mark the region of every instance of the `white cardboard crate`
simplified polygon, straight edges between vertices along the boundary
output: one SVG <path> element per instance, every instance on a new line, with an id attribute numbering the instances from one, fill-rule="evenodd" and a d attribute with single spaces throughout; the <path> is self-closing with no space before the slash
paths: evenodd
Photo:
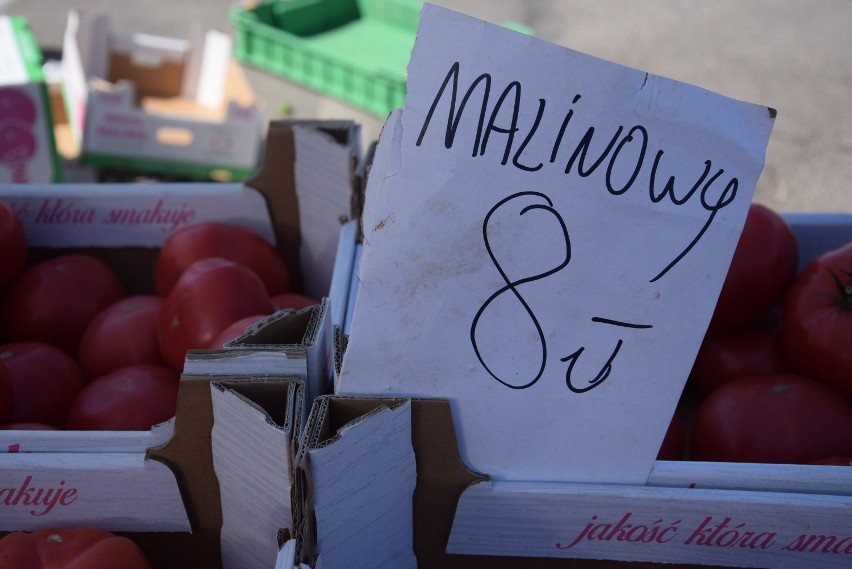
<path id="1" fill-rule="evenodd" d="M 349 547 L 349 558 L 375 559 L 379 567 L 404 566 L 411 561 L 407 545 L 412 538 L 419 569 L 528 567 L 538 569 L 585 567 L 588 559 L 598 560 L 594 567 L 630 567 L 633 561 L 669 567 L 702 565 L 716 567 L 817 568 L 848 567 L 852 559 L 852 468 L 840 466 L 784 465 L 657 461 L 645 486 L 490 481 L 486 473 L 470 472 L 459 458 L 449 403 L 445 400 L 342 396 L 334 395 L 317 400 L 304 432 L 315 436 L 304 441 L 300 452 L 309 458 L 296 461 L 308 491 L 303 492 L 303 535 L 297 535 L 296 562 L 329 569 L 328 561 L 341 556 L 340 547 Z M 361 432 L 384 428 L 389 413 L 408 413 L 411 426 L 411 451 L 417 458 L 416 488 L 409 494 L 415 507 L 411 526 L 376 539 L 375 528 L 386 521 L 371 514 L 397 492 L 405 494 L 407 469 L 393 467 L 400 480 L 375 486 L 352 483 L 387 458 L 378 451 L 365 458 L 360 448 Z M 799 238 L 801 267 L 820 253 L 852 242 L 852 213 L 790 213 L 785 215 Z M 311 453 L 335 453 L 337 462 L 311 461 Z M 378 563 L 387 556 L 372 552 L 401 551 L 391 565 Z M 313 503 L 310 495 L 342 496 L 338 501 Z M 337 512 L 333 524 L 314 512 L 318 508 Z M 357 294 L 357 264 L 353 268 L 352 289 Z M 406 444 L 407 430 L 398 430 L 399 444 Z"/>
<path id="2" fill-rule="evenodd" d="M 354 249 L 355 232 L 341 230 L 341 217 L 352 217 L 350 202 L 357 178 L 354 170 L 360 147 L 358 126 L 337 121 L 282 121 L 270 124 L 266 165 L 247 183 L 45 185 L 41 186 L 0 185 L 0 197 L 25 215 L 24 224 L 35 255 L 54 254 L 56 250 L 88 250 L 105 255 L 132 289 L 150 289 L 153 263 L 160 243 L 181 224 L 169 225 L 168 219 L 229 221 L 248 226 L 277 246 L 302 284 L 326 291 L 319 304 L 299 311 L 280 311 L 254 333 L 301 339 L 290 344 L 253 344 L 249 333 L 231 350 L 208 350 L 182 375 L 177 415 L 168 422 L 144 432 L 0 431 L 0 531 L 87 525 L 131 533 L 159 568 L 196 566 L 236 568 L 274 565 L 283 531 L 292 534 L 289 496 L 281 487 L 292 484 L 286 473 L 308 405 L 306 387 L 319 391 L 330 387 L 332 315 L 344 313 L 348 281 L 331 285 L 336 251 L 348 268 L 352 263 L 345 251 Z M 310 183 L 320 167 L 326 185 Z M 248 467 L 258 478 L 240 477 Z M 184 216 L 168 217 L 166 211 L 183 211 Z M 301 232 L 307 218 L 315 224 Z"/>
<path id="3" fill-rule="evenodd" d="M 113 30 L 108 14 L 73 10 L 69 12 L 63 43 L 62 82 L 71 133 L 84 163 L 97 167 L 120 167 L 135 172 L 181 175 L 194 179 L 243 180 L 254 172 L 260 155 L 262 132 L 261 112 L 240 67 L 231 56 L 232 41 L 226 33 L 194 27 L 186 40 Z"/>

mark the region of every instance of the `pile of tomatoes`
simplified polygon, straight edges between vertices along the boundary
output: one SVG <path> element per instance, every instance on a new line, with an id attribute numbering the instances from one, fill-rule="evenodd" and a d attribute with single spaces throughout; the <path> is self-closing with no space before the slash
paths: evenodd
<path id="1" fill-rule="evenodd" d="M 317 301 L 289 291 L 288 267 L 276 249 L 261 237 L 240 226 L 218 222 L 205 222 L 183 228 L 170 235 L 158 253 L 153 276 L 154 290 L 147 294 L 129 295 L 113 268 L 99 258 L 85 253 L 60 254 L 50 259 L 28 263 L 28 244 L 23 226 L 9 205 L 0 202 L 0 415 L 0 429 L 145 430 L 174 416 L 179 382 L 187 349 L 218 349 L 255 323 L 282 309 L 301 309 Z"/>
<path id="2" fill-rule="evenodd" d="M 714 313 L 687 382 L 686 402 L 675 414 L 659 458 L 673 460 L 684 458 L 700 461 L 852 465 L 852 241 L 813 260 L 800 271 L 796 236 L 784 218 L 767 206 L 752 204 Z"/>
<path id="3" fill-rule="evenodd" d="M 218 349 L 252 324 L 283 308 L 300 309 L 317 301 L 288 291 L 288 268 L 276 249 L 252 232 L 231 224 L 206 222 L 178 230 L 165 241 L 157 257 L 151 294 L 128 295 L 110 265 L 87 254 L 65 254 L 29 265 L 25 230 L 9 206 L 0 202 L 0 405 L 0 427 L 17 428 L 144 430 L 174 416 L 180 374 L 187 349 Z M 684 402 L 674 416 L 658 458 L 732 462 L 849 464 L 852 459 L 852 243 L 823 254 L 799 271 L 798 240 L 786 220 L 767 206 L 752 204 L 714 313 L 689 377 Z"/>
<path id="4" fill-rule="evenodd" d="M 28 532 L 12 532 L 0 538 L 0 569 L 46 569 L 50 568 L 105 569 L 151 569 L 151 565 L 142 549 L 130 538 L 97 528 L 52 528 Z"/>

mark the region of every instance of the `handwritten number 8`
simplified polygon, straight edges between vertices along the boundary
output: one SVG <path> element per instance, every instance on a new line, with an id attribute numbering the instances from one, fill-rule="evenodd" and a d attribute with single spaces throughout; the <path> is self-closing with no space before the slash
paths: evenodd
<path id="1" fill-rule="evenodd" d="M 470 337 L 473 348 L 480 363 L 489 374 L 501 384 L 514 389 L 525 389 L 535 384 L 544 372 L 547 356 L 547 344 L 540 323 L 519 290 L 518 286 L 547 277 L 567 267 L 571 257 L 571 246 L 566 225 L 560 214 L 553 208 L 553 204 L 549 197 L 540 192 L 526 191 L 513 194 L 503 199 L 490 209 L 483 222 L 483 240 L 489 256 L 506 284 L 491 295 L 478 310 L 471 324 Z M 526 206 L 520 211 L 520 215 L 537 210 L 543 210 L 553 215 L 559 224 L 565 245 L 565 257 L 556 267 L 547 271 L 516 280 L 510 280 L 500 263 L 495 256 L 488 239 L 488 225 L 495 212 L 508 203 L 523 197 L 541 198 L 547 204 L 535 204 Z M 477 340 L 477 327 L 483 314 L 495 300 L 506 293 L 511 293 L 518 301 L 534 326 L 539 339 L 541 354 L 540 366 L 533 378 L 525 383 L 519 384 L 501 376 L 487 365 L 482 356 Z"/>

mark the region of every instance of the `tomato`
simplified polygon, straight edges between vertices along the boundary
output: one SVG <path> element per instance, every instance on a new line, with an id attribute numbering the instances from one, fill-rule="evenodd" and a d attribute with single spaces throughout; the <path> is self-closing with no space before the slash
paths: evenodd
<path id="1" fill-rule="evenodd" d="M 27 267 L 10 286 L 3 301 L 0 325 L 8 341 L 32 341 L 53 344 L 75 357 L 81 336 L 89 322 L 102 310 L 124 296 L 124 288 L 114 271 L 102 261 L 92 256 L 83 254 L 70 254 L 56 257 Z"/>
<path id="2" fill-rule="evenodd" d="M 13 386 L 11 377 L 4 364 L 0 360 L 0 423 L 4 423 L 10 419 L 13 408 Z"/>
<path id="3" fill-rule="evenodd" d="M 13 410 L 10 421 L 17 422 L 40 422 L 59 427 L 63 425 L 72 402 L 85 384 L 84 372 L 76 360 L 55 346 L 36 342 L 19 342 L 0 344 L 0 360 L 7 370 L 12 380 L 13 390 Z"/>
<path id="4" fill-rule="evenodd" d="M 825 253 L 808 264 L 795 280 L 786 297 L 783 308 L 782 339 L 785 350 L 795 365 L 805 374 L 833 388 L 852 400 L 852 241 L 844 246 Z"/>
<path id="5" fill-rule="evenodd" d="M 262 314 L 260 315 L 254 315 L 243 318 L 235 322 L 228 326 L 213 339 L 207 347 L 209 349 L 222 349 L 226 343 L 242 335 L 247 329 L 247 328 L 269 316 L 269 314 Z"/>
<path id="6" fill-rule="evenodd" d="M 721 386 L 700 403 L 696 411 L 690 439 L 690 458 L 701 461 L 775 463 L 803 464 L 829 457 L 852 454 L 852 405 L 837 393 L 817 381 L 797 375 L 786 374 L 742 378 Z"/>
<path id="7" fill-rule="evenodd" d="M 263 284 L 255 273 L 242 264 L 216 257 L 197 261 L 189 266 L 164 301 L 158 320 L 158 339 L 161 351 L 168 365 L 181 372 L 187 349 L 206 349 L 212 340 L 229 325 L 244 317 L 259 314 L 272 314 L 274 308 Z"/>
<path id="8" fill-rule="evenodd" d="M 318 304 L 319 304 L 319 301 L 309 297 L 296 293 L 282 293 L 277 295 L 273 295 L 271 299 L 276 309 L 290 309 L 297 310 Z"/>
<path id="9" fill-rule="evenodd" d="M 28 253 L 28 244 L 24 228 L 20 219 L 8 203 L 0 201 L 0 260 L 0 288 L 4 287 L 16 278 L 25 265 Z"/>
<path id="10" fill-rule="evenodd" d="M 0 426 L 0 430 L 59 430 L 59 428 L 55 426 L 37 422 L 16 422 L 12 423 L 7 423 Z"/>
<path id="11" fill-rule="evenodd" d="M 852 455 L 847 456 L 839 457 L 830 457 L 818 460 L 812 461 L 808 464 L 817 465 L 844 466 L 852 466 Z"/>
<path id="12" fill-rule="evenodd" d="M 738 378 L 754 375 L 770 375 L 793 372 L 793 368 L 782 347 L 779 323 L 771 320 L 765 320 L 733 329 L 708 331 L 697 354 L 689 379 L 689 385 L 702 396 L 706 396 L 716 388 Z"/>
<path id="13" fill-rule="evenodd" d="M 179 374 L 166 366 L 138 365 L 117 369 L 92 381 L 83 388 L 71 405 L 65 427 L 69 430 L 148 430 L 154 425 L 166 421 L 175 416 L 179 381 Z"/>
<path id="14" fill-rule="evenodd" d="M 94 378 L 119 368 L 134 365 L 148 364 L 155 365 L 166 365 L 160 350 L 157 337 L 157 321 L 164 298 L 152 295 L 134 295 L 120 300 L 101 311 L 88 325 L 81 339 L 77 359 L 90 378 Z"/>
<path id="15" fill-rule="evenodd" d="M 753 203 L 750 207 L 710 324 L 710 328 L 729 328 L 758 320 L 781 302 L 796 273 L 798 265 L 798 242 L 790 225 L 781 215 L 764 205 Z"/>
<path id="16" fill-rule="evenodd" d="M 680 410 L 676 410 L 672 418 L 657 456 L 657 460 L 680 460 L 683 458 L 686 441 L 686 427 L 682 412 Z"/>
<path id="17" fill-rule="evenodd" d="M 184 270 L 194 262 L 207 257 L 221 257 L 245 265 L 254 271 L 264 284 L 269 295 L 278 294 L 286 291 L 289 283 L 289 274 L 285 263 L 279 252 L 268 242 L 252 231 L 244 227 L 228 223 L 211 221 L 196 224 L 182 228 L 169 236 L 162 245 L 155 266 L 154 279 L 155 293 L 165 297 L 177 281 Z"/>
<path id="18" fill-rule="evenodd" d="M 30 532 L 12 532 L 0 539 L 0 569 L 152 569 L 145 555 L 138 545 L 129 538 L 116 535 L 106 530 L 91 528 L 76 528 L 58 529 L 48 528 Z"/>

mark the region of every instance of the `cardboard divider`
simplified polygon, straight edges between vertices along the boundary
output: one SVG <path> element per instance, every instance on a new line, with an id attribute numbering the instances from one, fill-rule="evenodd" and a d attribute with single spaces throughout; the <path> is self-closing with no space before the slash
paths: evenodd
<path id="1" fill-rule="evenodd" d="M 360 131 L 353 129 L 352 123 L 333 121 L 280 120 L 269 122 L 265 157 L 257 172 L 244 183 L 248 186 L 257 189 L 266 197 L 278 248 L 288 264 L 293 292 L 304 292 L 304 277 L 301 259 L 302 243 L 302 230 L 294 164 L 297 158 L 294 128 L 311 127 L 326 133 L 341 146 L 350 148 L 353 153 L 350 173 L 352 190 L 350 197 L 354 200 L 363 182 L 357 171 L 358 154 L 360 146 Z M 346 213 L 351 218 L 357 218 L 359 210 L 354 202 Z"/>
<path id="2" fill-rule="evenodd" d="M 330 301 L 325 297 L 320 303 L 297 311 L 287 309 L 280 310 L 250 327 L 240 336 L 229 342 L 221 349 L 189 349 L 184 363 L 184 373 L 214 376 L 255 376 L 272 373 L 298 376 L 304 384 L 304 408 L 301 416 L 305 419 L 314 398 L 331 392 L 333 383 L 332 361 L 333 357 L 333 330 L 331 324 Z"/>
<path id="3" fill-rule="evenodd" d="M 259 378 L 249 377 L 224 378 L 212 382 L 214 421 L 212 440 L 215 474 L 219 481 L 223 522 L 220 534 L 223 568 L 273 567 L 279 550 L 279 534 L 293 534 L 292 502 L 293 484 L 293 463 L 301 428 L 304 388 L 301 378 L 285 376 L 264 376 Z M 251 465 L 251 476 L 246 476 L 246 465 Z"/>
<path id="4" fill-rule="evenodd" d="M 255 188 L 266 196 L 278 249 L 286 261 L 294 292 L 302 292 L 302 273 L 300 259 L 301 233 L 296 194 L 294 173 L 291 167 L 295 159 L 295 145 L 293 132 L 290 123 L 283 121 L 271 121 L 268 127 L 265 156 L 257 172 L 245 181 L 245 185 Z M 273 192 L 276 197 L 271 199 Z"/>
<path id="5" fill-rule="evenodd" d="M 214 474 L 211 440 L 213 421 L 212 400 L 210 390 L 210 377 L 183 376 L 180 383 L 175 422 L 175 430 L 171 439 L 161 447 L 149 449 L 147 458 L 164 462 L 174 471 L 190 518 L 192 534 L 133 533 L 128 535 L 142 547 L 154 567 L 165 569 L 197 566 L 202 567 L 221 567 L 221 557 L 219 542 L 219 533 L 222 522 L 221 501 L 218 482 Z"/>
<path id="6" fill-rule="evenodd" d="M 412 550 L 412 494 L 416 478 L 410 431 L 410 401 L 405 399 L 344 399 L 324 395 L 316 400 L 309 416 L 296 458 L 295 510 L 297 514 L 297 556 L 316 566 L 340 567 L 347 563 L 356 566 L 393 567 L 397 569 L 413 568 L 416 564 Z M 376 550 L 376 541 L 384 545 Z"/>
<path id="7" fill-rule="evenodd" d="M 190 520 L 193 533 L 180 535 L 136 532 L 129 535 L 140 544 L 158 569 L 175 569 L 183 567 L 221 567 L 224 560 L 220 551 L 220 533 L 223 528 L 223 492 L 233 491 L 232 482 L 221 485 L 215 467 L 217 461 L 213 436 L 216 415 L 211 390 L 230 389 L 245 401 L 244 414 L 254 414 L 258 409 L 274 423 L 286 428 L 290 434 L 288 454 L 295 455 L 296 445 L 305 416 L 305 393 L 301 377 L 271 373 L 274 366 L 267 366 L 267 374 L 258 369 L 254 373 L 223 370 L 218 373 L 186 373 L 182 374 L 173 437 L 163 445 L 148 450 L 146 458 L 164 462 L 174 471 Z M 279 329 L 291 337 L 300 329 L 303 338 L 317 323 L 315 318 L 304 318 L 318 310 L 327 315 L 327 306 L 322 305 L 296 313 L 292 311 L 280 316 Z M 270 547 L 270 542 L 276 539 L 277 531 L 255 536 L 257 544 L 243 544 L 248 548 Z M 268 461 L 252 464 L 251 475 L 256 475 L 286 457 L 270 456 Z M 235 514 L 241 508 L 252 508 L 251 503 L 235 504 L 233 495 L 224 500 Z M 229 536 L 229 558 L 234 558 L 233 536 Z M 283 518 L 277 530 L 292 531 Z M 279 496 L 278 500 L 291 500 L 290 496 Z M 286 478 L 286 471 L 275 474 Z M 282 389 L 288 394 L 282 400 Z"/>

